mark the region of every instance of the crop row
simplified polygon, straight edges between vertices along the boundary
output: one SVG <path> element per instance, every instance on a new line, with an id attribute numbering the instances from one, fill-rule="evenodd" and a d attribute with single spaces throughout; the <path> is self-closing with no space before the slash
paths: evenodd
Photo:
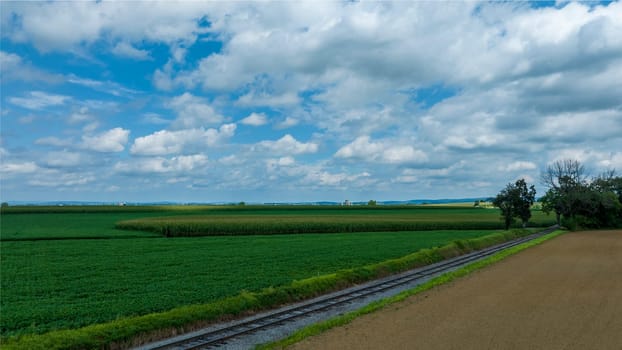
<path id="1" fill-rule="evenodd" d="M 459 217 L 442 220 L 435 217 L 425 217 L 413 215 L 403 216 L 383 216 L 379 217 L 359 216 L 239 216 L 216 217 L 210 216 L 186 216 L 134 219 L 117 222 L 115 228 L 123 230 L 134 230 L 152 232 L 168 237 L 178 237 L 234 235 L 325 233 L 375 232 L 388 231 L 416 231 L 439 230 L 483 230 L 502 229 L 504 224 L 497 218 L 493 219 L 477 217 Z M 540 227 L 550 223 L 546 220 L 534 223 Z"/>
<path id="2" fill-rule="evenodd" d="M 157 233 L 167 237 L 213 236 L 222 235 L 254 235 L 277 234 L 327 233 L 373 232 L 390 231 L 417 231 L 458 229 L 462 230 L 485 229 L 500 229 L 504 226 L 499 222 L 428 222 L 406 221 L 355 221 L 351 220 L 331 221 L 310 221 L 281 219 L 272 221 L 260 220 L 233 220 L 229 221 L 219 220 L 212 220 L 208 218 L 204 220 L 198 219 L 183 220 L 163 219 L 141 219 L 122 221 L 116 224 L 116 229 L 145 231 Z"/>

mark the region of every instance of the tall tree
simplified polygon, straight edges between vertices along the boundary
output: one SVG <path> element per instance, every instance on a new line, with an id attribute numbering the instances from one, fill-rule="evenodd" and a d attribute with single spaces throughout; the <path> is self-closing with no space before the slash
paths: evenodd
<path id="1" fill-rule="evenodd" d="M 529 187 L 524 179 L 519 179 L 514 184 L 510 183 L 499 193 L 493 201 L 493 205 L 501 209 L 501 214 L 504 220 L 505 228 L 508 229 L 514 220 L 514 218 L 520 218 L 522 222 L 522 226 L 526 227 L 527 223 L 531 216 L 531 207 L 535 200 L 536 191 L 533 185 Z"/>
<path id="2" fill-rule="evenodd" d="M 611 192 L 615 194 L 620 202 L 622 203 L 622 177 L 616 175 L 615 170 L 610 170 L 601 174 L 592 181 L 591 186 L 595 190 L 602 193 L 605 192 Z"/>
<path id="3" fill-rule="evenodd" d="M 541 175 L 541 182 L 550 189 L 561 191 L 570 186 L 580 184 L 584 184 L 587 180 L 586 167 L 576 160 L 566 159 L 564 160 L 559 160 L 549 165 Z"/>
<path id="4" fill-rule="evenodd" d="M 558 224 L 560 224 L 560 216 L 562 215 L 567 218 L 572 217 L 576 214 L 579 209 L 579 202 L 576 197 L 587 187 L 587 178 L 585 166 L 576 160 L 565 159 L 557 161 L 548 166 L 545 171 L 541 174 L 541 183 L 548 187 L 547 193 L 543 198 L 543 209 L 547 212 L 554 211 L 556 212 Z"/>
<path id="5" fill-rule="evenodd" d="M 563 201 L 559 197 L 559 192 L 552 189 L 548 189 L 544 196 L 539 199 L 542 204 L 542 211 L 548 215 L 551 212 L 555 212 L 556 216 L 556 223 L 561 226 L 561 217 L 563 210 L 562 205 Z"/>
<path id="6" fill-rule="evenodd" d="M 580 213 L 588 218 L 592 219 L 591 226 L 608 227 L 613 227 L 622 225 L 622 177 L 616 176 L 614 170 L 610 170 L 596 177 L 590 184 L 589 189 L 591 192 L 591 205 L 586 207 L 586 209 L 592 209 L 588 212 Z"/>

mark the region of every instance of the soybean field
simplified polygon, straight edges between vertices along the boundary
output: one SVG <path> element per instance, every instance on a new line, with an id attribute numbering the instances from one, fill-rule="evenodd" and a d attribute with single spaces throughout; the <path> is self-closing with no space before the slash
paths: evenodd
<path id="1" fill-rule="evenodd" d="M 178 308 L 219 303 L 232 297 L 290 286 L 298 281 L 316 280 L 395 259 L 426 249 L 445 246 L 459 240 L 462 248 L 470 240 L 483 239 L 500 231 L 501 224 L 498 210 L 457 207 L 382 207 L 374 208 L 249 206 L 243 207 L 174 207 L 11 207 L 2 209 L 0 225 L 1 253 L 1 338 L 3 342 L 19 342 L 19 338 L 62 330 L 69 330 L 159 313 Z M 532 226 L 548 226 L 554 219 L 535 211 Z"/>

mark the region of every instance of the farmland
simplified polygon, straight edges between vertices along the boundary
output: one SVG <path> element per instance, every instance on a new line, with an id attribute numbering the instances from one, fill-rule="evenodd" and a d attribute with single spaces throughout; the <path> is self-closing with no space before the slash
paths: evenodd
<path id="1" fill-rule="evenodd" d="M 3 241 L 14 240 L 42 240 L 46 239 L 143 237 L 163 235 L 167 228 L 172 235 L 187 236 L 199 235 L 306 233 L 395 231 L 445 229 L 502 229 L 503 225 L 499 218 L 499 211 L 460 206 L 452 207 L 422 206 L 334 207 L 300 206 L 191 206 L 151 207 L 69 207 L 15 207 L 3 208 L 0 236 Z M 535 211 L 531 221 L 532 226 L 546 226 L 552 224 L 554 220 L 540 211 Z"/>
<path id="2" fill-rule="evenodd" d="M 116 225 L 118 229 L 148 231 L 167 236 L 249 235 L 264 234 L 329 233 L 434 230 L 495 229 L 503 228 L 496 210 L 488 210 L 459 207 L 415 207 L 358 207 L 296 208 L 279 208 L 263 207 L 247 210 L 214 210 L 201 215 L 183 215 L 143 218 L 120 221 Z M 532 222 L 536 225 L 544 226 L 552 220 L 539 212 Z"/>
<path id="3" fill-rule="evenodd" d="M 318 336 L 310 337 L 286 349 L 396 349 L 400 348 L 427 349 L 619 349 L 622 342 L 622 301 L 620 294 L 622 279 L 615 277 L 622 275 L 622 230 L 599 230 L 567 233 L 515 255 L 459 280 L 455 280 L 452 286 L 403 295 L 383 301 L 385 308 L 379 308 L 379 303 L 350 315 L 314 326 L 286 340 L 262 349 L 277 349 L 313 333 L 317 334 L 333 325 L 348 325 L 333 328 Z M 372 308 L 378 312 L 370 313 Z"/>
<path id="4" fill-rule="evenodd" d="M 286 286 L 294 281 L 332 274 L 343 269 L 352 269 L 402 257 L 425 248 L 444 246 L 456 240 L 474 239 L 491 234 L 500 222 L 497 210 L 462 208 L 437 208 L 397 207 L 392 209 L 346 208 L 272 208 L 247 206 L 242 208 L 228 207 L 181 207 L 142 209 L 135 208 L 102 210 L 88 208 L 81 211 L 75 208 L 42 210 L 27 210 L 19 207 L 3 211 L 1 219 L 2 246 L 1 263 L 1 337 L 29 334 L 37 334 L 59 329 L 70 329 L 168 310 L 186 305 L 207 304 L 237 295 L 242 291 L 260 291 L 270 287 Z M 265 225 L 263 235 L 165 238 L 160 233 L 117 229 L 117 223 L 129 220 L 194 222 L 204 220 L 201 224 L 243 222 L 247 225 Z M 305 233 L 303 229 L 293 234 L 269 231 L 271 223 L 285 222 L 300 226 L 308 222 L 329 223 L 363 223 L 359 231 L 403 220 L 427 225 L 428 231 L 398 230 L 374 232 Z M 438 229 L 443 222 L 473 223 L 463 229 Z M 553 220 L 536 211 L 533 219 L 540 226 L 550 224 Z"/>

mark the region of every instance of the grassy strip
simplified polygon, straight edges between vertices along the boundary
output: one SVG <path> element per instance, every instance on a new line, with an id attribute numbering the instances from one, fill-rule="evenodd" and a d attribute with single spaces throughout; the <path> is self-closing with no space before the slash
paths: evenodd
<path id="1" fill-rule="evenodd" d="M 566 232 L 558 229 L 557 231 L 534 240 L 516 246 L 493 255 L 485 259 L 475 262 L 457 270 L 439 276 L 413 289 L 402 292 L 394 296 L 370 303 L 370 304 L 360 309 L 332 319 L 306 327 L 296 332 L 288 337 L 274 342 L 257 346 L 256 349 L 261 350 L 282 349 L 301 341 L 306 338 L 320 334 L 332 328 L 345 325 L 359 317 L 379 310 L 387 306 L 404 300 L 409 297 L 428 290 L 440 285 L 451 282 L 472 272 L 480 269 L 526 249 L 558 236 Z"/>
<path id="2" fill-rule="evenodd" d="M 358 268 L 343 270 L 330 274 L 297 281 L 279 288 L 267 288 L 257 292 L 243 292 L 236 296 L 223 299 L 214 303 L 187 306 L 176 308 L 169 311 L 134 317 L 123 318 L 109 322 L 76 329 L 54 331 L 38 335 L 33 334 L 2 339 L 2 349 L 92 349 L 106 347 L 135 345 L 139 342 L 144 342 L 190 330 L 193 326 L 202 325 L 207 321 L 214 321 L 230 315 L 235 316 L 251 311 L 264 310 L 282 304 L 308 298 L 400 271 L 428 264 L 469 252 L 525 235 L 531 232 L 523 230 L 515 230 L 490 235 L 474 239 L 456 241 L 439 248 L 425 249 L 406 256 Z"/>

